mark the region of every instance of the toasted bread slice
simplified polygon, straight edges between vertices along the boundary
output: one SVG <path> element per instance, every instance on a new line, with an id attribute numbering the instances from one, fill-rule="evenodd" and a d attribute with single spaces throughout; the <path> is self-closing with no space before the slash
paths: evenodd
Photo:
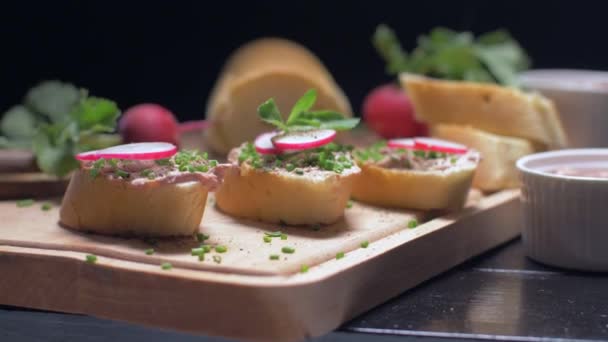
<path id="1" fill-rule="evenodd" d="M 539 94 L 534 93 L 528 94 L 516 89 L 495 85 L 461 81 L 453 81 L 439 80 L 407 74 L 401 74 L 400 80 L 411 99 L 418 119 L 432 125 L 447 124 L 466 125 L 499 135 L 516 137 L 530 140 L 551 149 L 567 147 L 567 139 L 558 114 L 552 102 L 548 99 Z"/>
<path id="2" fill-rule="evenodd" d="M 82 169 L 74 172 L 63 199 L 60 214 L 60 223 L 64 226 L 75 230 L 88 231 L 102 234 L 126 236 L 146 236 L 159 237 L 192 235 L 197 231 L 204 212 L 208 192 L 207 187 L 200 182 L 196 181 L 176 183 L 148 182 L 138 185 L 118 179 L 111 179 L 104 177 L 91 177 L 87 171 Z"/>
<path id="3" fill-rule="evenodd" d="M 284 115 L 288 114 L 293 104 L 309 89 L 316 89 L 318 95 L 315 108 L 334 110 L 352 117 L 351 107 L 347 98 L 319 59 L 303 46 L 284 39 L 272 38 L 265 38 L 256 40 L 243 46 L 234 53 L 224 67 L 207 103 L 206 116 L 211 123 L 205 133 L 206 141 L 215 152 L 225 154 L 231 149 L 246 141 L 250 141 L 269 127 L 257 117 L 257 106 L 270 98 L 274 98 L 280 110 Z"/>
<path id="4" fill-rule="evenodd" d="M 438 171 L 421 171 L 386 168 L 368 163 L 364 163 L 359 165 L 363 172 L 354 181 L 352 196 L 357 200 L 379 206 L 401 208 L 426 210 L 439 209 L 459 209 L 465 204 L 475 170 L 473 167 L 455 169 L 448 172 Z"/>
<path id="5" fill-rule="evenodd" d="M 233 169 L 225 174 L 223 183 L 216 193 L 216 203 L 220 210 L 233 216 L 273 223 L 282 223 L 292 225 L 303 225 L 330 224 L 340 219 L 343 215 L 347 202 L 350 198 L 353 180 L 359 169 L 355 166 L 351 169 L 339 174 L 332 171 L 315 171 L 314 175 L 298 175 L 293 173 L 281 171 L 270 171 L 252 168 L 248 163 L 242 163 L 240 169 Z"/>
<path id="6" fill-rule="evenodd" d="M 443 139 L 460 143 L 479 151 L 481 155 L 481 160 L 479 164 L 473 180 L 473 187 L 486 191 L 495 191 L 507 188 L 514 188 L 520 185 L 518 174 L 515 164 L 518 158 L 535 152 L 534 145 L 525 139 L 501 136 L 476 129 L 469 126 L 447 125 L 442 124 L 431 127 L 431 135 Z"/>

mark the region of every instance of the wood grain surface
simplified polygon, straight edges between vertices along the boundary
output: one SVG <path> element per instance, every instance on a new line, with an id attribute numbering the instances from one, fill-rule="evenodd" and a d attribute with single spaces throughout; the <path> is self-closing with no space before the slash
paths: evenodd
<path id="1" fill-rule="evenodd" d="M 73 232 L 57 226 L 57 208 L 41 212 L 39 205 L 18 209 L 13 201 L 0 202 L 0 268 L 4 274 L 0 281 L 0 303 L 11 305 L 85 314 L 166 328 L 253 340 L 297 340 L 326 333 L 358 314 L 470 258 L 517 236 L 519 208 L 518 191 L 506 191 L 485 197 L 473 199 L 464 211 L 430 219 L 415 229 L 407 229 L 407 221 L 416 215 L 422 222 L 430 218 L 413 212 L 387 210 L 356 204 L 346 211 L 345 219 L 337 224 L 317 231 L 264 225 L 248 221 L 235 220 L 220 213 L 210 203 L 200 229 L 211 236 L 209 243 L 227 245 L 228 252 L 220 254 L 222 261 L 218 264 L 209 259 L 202 262 L 189 255 L 190 248 L 198 244 L 193 240 L 160 241 L 155 244 L 156 254 L 149 256 L 144 253 L 150 242 L 132 239 L 121 239 Z M 288 234 L 287 241 L 275 237 L 270 244 L 263 242 L 263 232 L 280 229 Z M 98 255 L 97 264 L 84 263 L 86 253 Z M 284 246 L 295 247 L 295 254 L 284 254 L 279 251 Z M 161 270 L 160 262 L 172 262 L 173 270 Z M 270 261 L 267 257 L 272 253 L 280 254 L 282 260 Z M 338 261 L 334 255 L 344 251 L 347 255 Z M 371 242 L 368 248 L 359 248 L 363 240 Z M 298 272 L 303 264 L 311 268 L 305 273 Z"/>

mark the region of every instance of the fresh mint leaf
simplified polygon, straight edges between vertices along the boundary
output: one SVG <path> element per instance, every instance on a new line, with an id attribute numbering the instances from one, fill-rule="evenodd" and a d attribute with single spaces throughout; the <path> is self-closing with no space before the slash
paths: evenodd
<path id="1" fill-rule="evenodd" d="M 58 81 L 44 81 L 39 84 L 28 92 L 25 97 L 25 105 L 34 112 L 39 113 L 47 117 L 52 122 L 61 122 L 69 120 L 69 116 L 72 109 L 85 94 L 81 91 L 71 84 Z"/>
<path id="2" fill-rule="evenodd" d="M 89 97 L 85 99 L 81 99 L 78 103 L 72 110 L 70 114 L 71 116 L 78 124 L 80 131 L 95 132 L 110 132 L 114 130 L 118 116 L 121 114 L 115 102 L 106 99 L 94 97 Z"/>
<path id="3" fill-rule="evenodd" d="M 317 97 L 316 89 L 310 89 L 299 99 L 293 107 L 287 120 L 287 125 L 293 124 L 299 117 L 303 112 L 310 110 L 316 101 Z"/>
<path id="4" fill-rule="evenodd" d="M 273 125 L 277 127 L 282 130 L 286 130 L 287 127 L 283 121 L 282 117 L 274 99 L 271 98 L 263 103 L 258 107 L 258 114 L 263 121 Z"/>
<path id="5" fill-rule="evenodd" d="M 300 126 L 307 127 L 320 127 L 321 123 L 319 120 L 313 119 L 298 118 L 289 124 L 289 128 L 291 129 L 294 127 Z"/>
<path id="6" fill-rule="evenodd" d="M 360 119 L 356 118 L 351 118 L 347 119 L 335 120 L 330 121 L 326 121 L 321 123 L 320 128 L 327 129 L 332 129 L 337 131 L 341 131 L 353 129 L 360 121 Z"/>
<path id="7" fill-rule="evenodd" d="M 36 133 L 38 124 L 38 120 L 35 114 L 30 111 L 24 106 L 20 105 L 16 105 L 5 112 L 0 123 L 0 130 L 4 136 L 10 139 L 31 139 Z"/>
<path id="8" fill-rule="evenodd" d="M 334 111 L 324 110 L 318 110 L 320 111 L 315 111 L 303 113 L 302 116 L 303 117 L 307 119 L 313 119 L 322 121 L 339 120 L 345 118 L 343 117 L 345 116 L 340 113 Z"/>

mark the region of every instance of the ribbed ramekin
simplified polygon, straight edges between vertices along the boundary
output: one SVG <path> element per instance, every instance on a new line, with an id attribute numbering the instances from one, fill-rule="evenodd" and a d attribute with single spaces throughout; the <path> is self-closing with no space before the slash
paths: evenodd
<path id="1" fill-rule="evenodd" d="M 550 172 L 557 169 L 577 165 L 584 165 L 608 168 L 608 149 L 572 149 L 534 154 L 519 159 L 517 165 L 522 181 L 522 195 L 521 200 L 524 218 L 522 236 L 526 254 L 533 259 L 546 264 L 573 269 L 591 271 L 608 271 L 608 179 L 580 177 L 560 175 Z"/>

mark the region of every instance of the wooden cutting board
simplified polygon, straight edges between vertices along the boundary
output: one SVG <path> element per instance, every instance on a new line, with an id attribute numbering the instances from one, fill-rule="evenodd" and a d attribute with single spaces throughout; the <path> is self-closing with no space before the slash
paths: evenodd
<path id="1" fill-rule="evenodd" d="M 298 340 L 327 333 L 345 321 L 470 258 L 516 237 L 520 233 L 518 191 L 504 191 L 485 197 L 473 191 L 466 208 L 462 212 L 439 216 L 417 212 L 383 209 L 356 203 L 346 213 L 342 221 L 319 230 L 282 227 L 228 217 L 217 211 L 211 197 L 199 230 L 210 236 L 208 243 L 228 246 L 227 253 L 212 253 L 202 262 L 190 255 L 191 248 L 199 245 L 193 238 L 156 241 L 117 238 L 72 232 L 57 225 L 58 203 L 50 211 L 41 211 L 39 204 L 19 209 L 14 201 L 0 201 L 0 304 L 85 314 L 184 331 L 251 340 Z M 287 239 L 273 238 L 271 244 L 263 241 L 264 232 L 278 230 L 287 233 Z M 413 217 L 423 223 L 413 230 L 406 226 Z M 86 253 L 98 256 L 96 264 L 85 263 Z M 282 254 L 281 247 L 294 247 L 294 254 Z M 163 271 L 159 265 L 169 261 L 174 269 Z M 154 256 L 143 253 L 146 248 L 155 248 Z M 271 254 L 280 254 L 280 260 L 269 260 Z M 344 258 L 335 259 L 338 252 L 345 252 Z M 310 269 L 305 273 L 299 272 L 304 264 Z M 370 242 L 367 248 L 360 248 L 363 241 Z M 220 263 L 213 261 L 213 255 L 221 257 Z"/>

